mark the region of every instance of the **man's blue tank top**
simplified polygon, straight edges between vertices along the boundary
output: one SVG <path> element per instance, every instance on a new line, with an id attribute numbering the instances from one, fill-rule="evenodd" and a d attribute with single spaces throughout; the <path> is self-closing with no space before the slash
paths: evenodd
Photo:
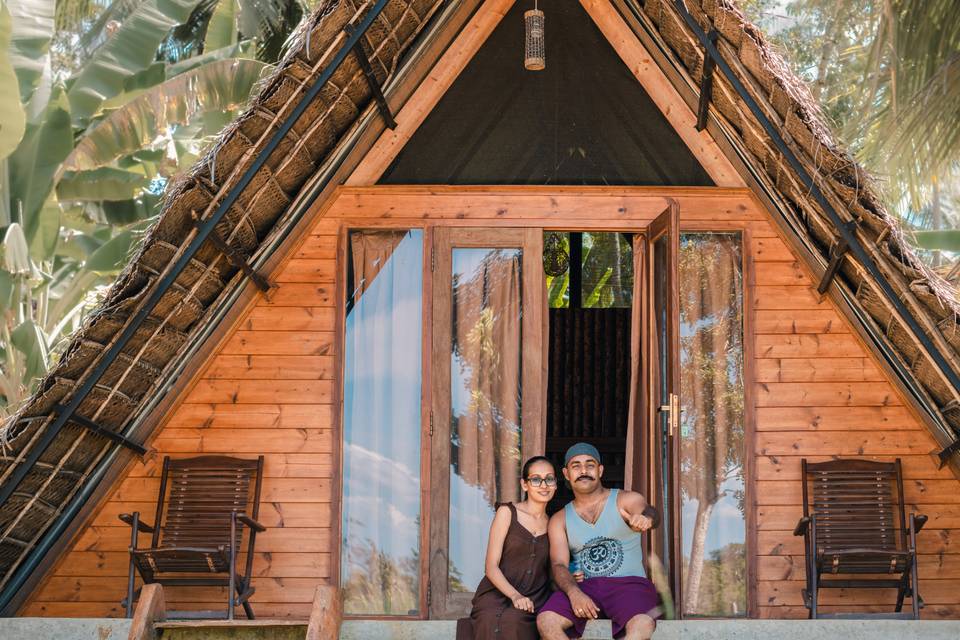
<path id="1" fill-rule="evenodd" d="M 572 557 L 576 557 L 586 578 L 603 577 L 646 577 L 642 559 L 641 534 L 630 529 L 619 512 L 616 502 L 619 491 L 611 488 L 610 494 L 596 523 L 590 524 L 583 520 L 575 510 L 572 502 L 566 505 L 565 510 L 566 529 Z"/>

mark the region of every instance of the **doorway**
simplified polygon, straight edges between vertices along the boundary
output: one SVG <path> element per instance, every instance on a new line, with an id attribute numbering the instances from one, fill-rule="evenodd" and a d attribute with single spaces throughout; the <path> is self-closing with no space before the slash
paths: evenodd
<path id="1" fill-rule="evenodd" d="M 604 466 L 604 486 L 623 489 L 625 484 L 631 373 L 631 320 L 634 284 L 633 234 L 617 232 L 568 232 L 548 231 L 544 238 L 544 268 L 548 301 L 548 317 L 545 454 L 560 469 L 565 451 L 574 443 L 585 440 L 599 448 Z M 572 493 L 566 483 L 562 482 L 547 511 L 552 514 L 572 499 Z"/>
<path id="2" fill-rule="evenodd" d="M 518 480 L 521 463 L 532 455 L 547 454 L 561 464 L 564 451 L 577 440 L 589 440 L 602 451 L 605 486 L 638 489 L 663 509 L 662 536 L 652 536 L 648 546 L 659 554 L 673 577 L 678 548 L 669 535 L 676 530 L 676 448 L 678 405 L 676 250 L 678 245 L 678 209 L 673 203 L 641 233 L 548 231 L 538 228 L 485 228 L 439 227 L 435 229 L 432 257 L 432 332 L 430 425 L 431 463 L 428 605 L 431 618 L 455 618 L 468 614 L 474 590 L 483 574 L 483 550 L 496 503 L 521 499 Z M 558 508 L 572 497 L 562 489 L 552 507 Z"/>

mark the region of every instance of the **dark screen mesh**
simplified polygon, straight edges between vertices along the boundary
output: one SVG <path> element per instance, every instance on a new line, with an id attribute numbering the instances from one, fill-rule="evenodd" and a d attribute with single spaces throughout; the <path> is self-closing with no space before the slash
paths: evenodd
<path id="1" fill-rule="evenodd" d="M 546 16 L 546 70 L 534 73 L 523 68 L 524 40 L 523 13 L 528 3 L 515 4 L 385 173 L 381 184 L 485 184 L 710 185 L 714 184 L 577 1 L 542 3 Z"/>

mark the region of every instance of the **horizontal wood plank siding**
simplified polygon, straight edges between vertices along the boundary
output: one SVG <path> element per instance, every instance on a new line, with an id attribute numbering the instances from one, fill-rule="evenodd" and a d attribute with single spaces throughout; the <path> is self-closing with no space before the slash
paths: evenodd
<path id="1" fill-rule="evenodd" d="M 335 275 L 336 235 L 311 233 L 271 279 L 279 284 L 268 300 L 262 298 L 239 322 L 151 444 L 159 454 L 147 463 L 138 465 L 121 481 L 96 517 L 23 613 L 29 615 L 92 617 L 124 615 L 118 602 L 124 597 L 128 562 L 129 528 L 118 521 L 118 514 L 140 510 L 145 521 L 153 523 L 161 460 L 164 455 L 226 454 L 243 457 L 266 456 L 260 518 L 268 530 L 258 536 L 253 566 L 256 593 L 251 601 L 258 618 L 308 618 L 316 586 L 331 581 L 334 462 L 333 394 L 335 373 Z M 226 603 L 225 590 L 214 588 L 166 588 L 165 599 L 171 609 L 221 609 Z M 149 545 L 149 536 L 140 534 L 141 545 Z"/>
<path id="2" fill-rule="evenodd" d="M 813 462 L 844 456 L 884 460 L 902 459 L 908 510 L 930 515 L 928 526 L 918 535 L 920 592 L 926 603 L 921 617 L 935 619 L 960 617 L 960 484 L 949 469 L 938 470 L 928 454 L 936 447 L 932 437 L 917 421 L 846 322 L 829 302 L 819 298 L 814 286 L 786 245 L 779 238 L 753 237 L 749 249 L 754 265 L 755 285 L 749 295 L 755 303 L 754 330 L 756 419 L 754 445 L 755 518 L 758 538 L 755 550 L 758 608 L 760 618 L 807 618 L 800 591 L 804 586 L 803 540 L 791 534 L 802 512 L 800 461 L 803 457 Z M 821 590 L 821 611 L 893 611 L 896 592 L 848 589 Z"/>
<path id="3" fill-rule="evenodd" d="M 551 197 L 512 188 L 475 188 L 347 189 L 309 231 L 273 280 L 279 284 L 268 299 L 261 299 L 237 325 L 151 443 L 160 455 L 130 471 L 24 613 L 29 615 L 84 616 L 123 615 L 118 601 L 124 596 L 129 529 L 116 520 L 118 514 L 139 509 L 151 523 L 160 457 L 165 454 L 182 456 L 211 453 L 266 457 L 261 519 L 269 529 L 258 541 L 254 562 L 255 610 L 262 617 L 308 617 L 314 586 L 330 582 L 334 544 L 337 429 L 333 404 L 336 374 L 335 287 L 337 231 L 344 217 L 354 226 L 447 224 L 456 225 L 540 225 L 557 228 L 638 228 L 664 210 L 666 194 L 635 203 L 623 189 L 592 190 L 584 197 L 563 186 Z M 679 190 L 682 229 L 749 230 L 746 252 L 754 267 L 745 294 L 751 302 L 754 362 L 747 369 L 754 402 L 753 464 L 757 614 L 765 618 L 806 618 L 799 595 L 804 573 L 802 540 L 791 533 L 801 512 L 800 459 L 823 461 L 840 455 L 902 461 L 909 509 L 930 515 L 928 526 L 919 536 L 921 587 L 927 618 L 960 618 L 960 486 L 949 470 L 938 470 L 928 455 L 935 445 L 835 308 L 817 294 L 806 273 L 755 202 L 741 192 Z M 892 594 L 836 589 L 826 596 L 823 610 L 891 610 Z M 177 607 L 221 607 L 222 594 L 213 589 L 194 593 L 172 589 L 166 599 Z"/>

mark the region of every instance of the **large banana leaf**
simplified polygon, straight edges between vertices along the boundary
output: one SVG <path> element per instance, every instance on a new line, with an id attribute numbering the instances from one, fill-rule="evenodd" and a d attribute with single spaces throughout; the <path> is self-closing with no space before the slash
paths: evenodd
<path id="1" fill-rule="evenodd" d="M 88 200 L 99 201 L 108 200 L 112 201 L 129 200 L 135 197 L 149 182 L 143 174 L 112 167 L 102 167 L 91 171 L 75 172 L 66 172 L 57 183 L 57 196 L 62 201 L 83 201 Z"/>
<path id="2" fill-rule="evenodd" d="M 255 44 L 251 41 L 245 41 L 236 44 L 215 50 L 172 64 L 156 63 L 150 67 L 125 81 L 125 88 L 123 92 L 103 102 L 100 109 L 101 113 L 107 114 L 125 105 L 149 90 L 168 80 L 213 61 L 241 58 L 254 58 Z"/>
<path id="3" fill-rule="evenodd" d="M 12 24 L 11 16 L 5 5 L 0 5 L 0 89 L 0 146 L 0 162 L 12 153 L 18 145 L 24 134 L 26 120 L 24 111 L 21 105 L 19 93 L 11 90 L 17 83 L 17 79 L 9 51 L 11 38 Z"/>
<path id="4" fill-rule="evenodd" d="M 23 374 L 23 382 L 27 383 L 34 378 L 43 374 L 46 370 L 47 356 L 47 348 L 46 337 L 41 328 L 28 318 L 11 332 L 11 344 L 25 356 L 26 364 Z"/>
<path id="5" fill-rule="evenodd" d="M 7 4 L 11 14 L 13 28 L 10 46 L 10 58 L 18 79 L 20 99 L 24 105 L 29 101 L 40 80 L 47 61 L 50 43 L 54 30 L 54 18 L 55 0 L 10 0 Z"/>
<path id="6" fill-rule="evenodd" d="M 42 261 L 52 260 L 55 256 L 60 234 L 60 207 L 55 194 L 51 191 L 37 215 L 31 220 L 30 231 L 30 251 L 35 260 Z"/>
<path id="7" fill-rule="evenodd" d="M 9 158 L 12 210 L 20 211 L 27 240 L 31 244 L 34 237 L 43 226 L 40 214 L 51 192 L 55 176 L 61 163 L 69 154 L 73 146 L 73 135 L 67 98 L 61 87 L 55 87 L 43 118 L 39 123 L 28 123 L 24 141 Z"/>
<path id="8" fill-rule="evenodd" d="M 950 229 L 952 230 L 929 231 L 913 231 L 915 247 L 916 246 L 922 249 L 947 251 L 954 252 L 960 252 L 960 229 Z"/>
<path id="9" fill-rule="evenodd" d="M 83 266 L 89 271 L 99 273 L 117 273 L 125 263 L 130 251 L 133 240 L 133 234 L 130 230 L 121 232 L 98 248 L 89 258 Z"/>
<path id="10" fill-rule="evenodd" d="M 208 23 L 204 44 L 204 51 L 212 51 L 236 44 L 238 32 L 237 30 L 238 0 L 220 0 Z"/>
<path id="11" fill-rule="evenodd" d="M 103 101 L 121 93 L 128 78 L 145 69 L 154 62 L 157 49 L 172 27 L 185 22 L 200 0 L 147 0 L 136 8 L 122 23 L 115 33 L 93 53 L 92 57 L 75 77 L 68 94 L 74 124 L 82 128 L 97 111 Z"/>
<path id="12" fill-rule="evenodd" d="M 119 157 L 132 153 L 155 140 L 170 126 L 188 124 L 195 116 L 208 112 L 220 112 L 234 110 L 248 99 L 251 89 L 268 65 L 255 60 L 236 59 L 211 62 L 171 79 L 148 91 L 109 115 L 83 138 L 64 163 L 64 168 L 73 171 L 89 171 L 109 164 Z"/>

